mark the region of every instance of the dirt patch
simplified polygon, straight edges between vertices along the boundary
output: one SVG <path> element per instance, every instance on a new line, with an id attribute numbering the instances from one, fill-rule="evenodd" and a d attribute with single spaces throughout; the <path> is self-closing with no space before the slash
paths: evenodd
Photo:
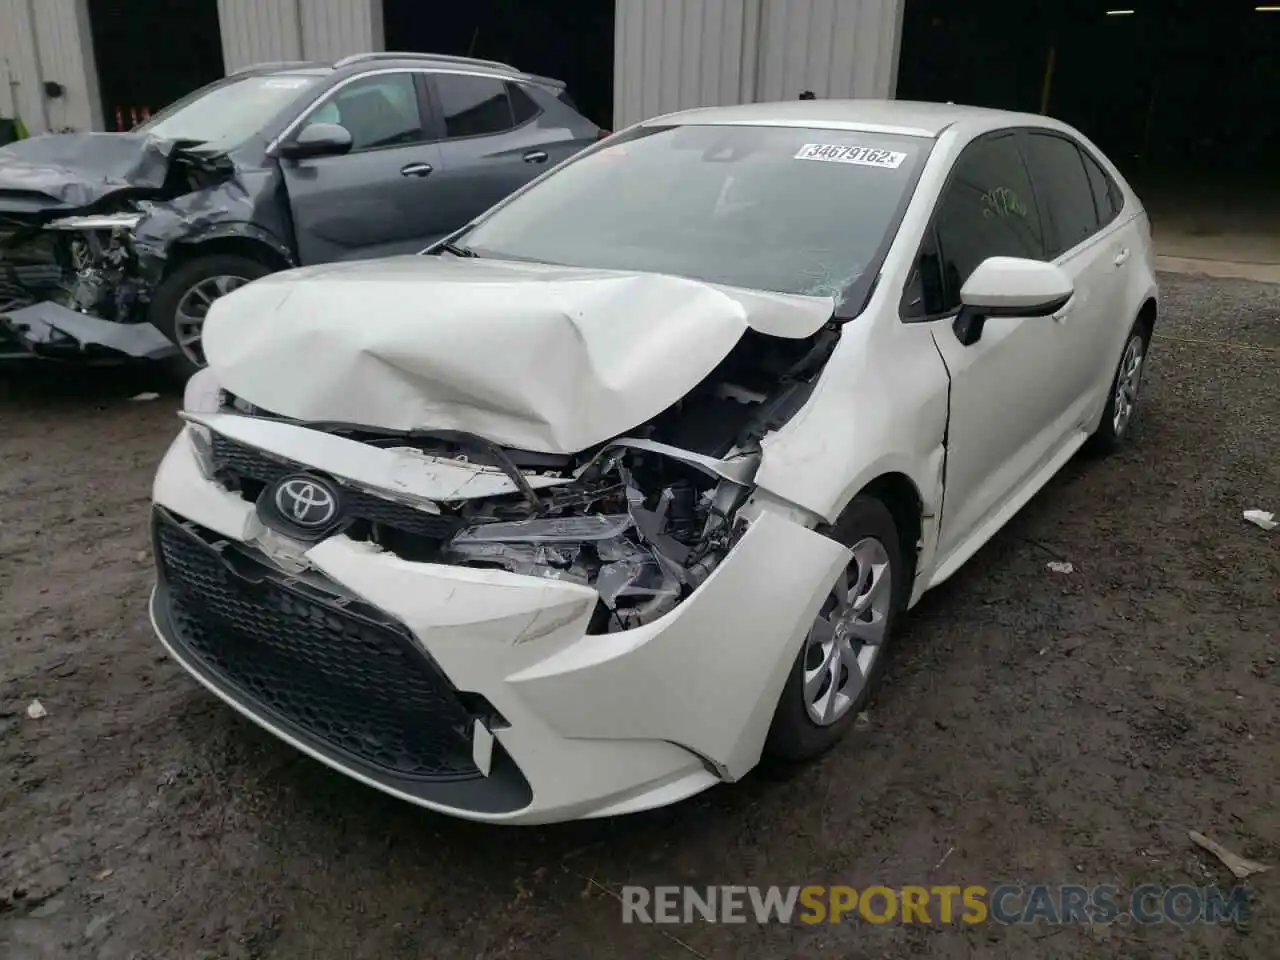
<path id="1" fill-rule="evenodd" d="M 1280 865 L 1279 537 L 1243 523 L 1240 512 L 1254 506 L 1280 511 L 1280 287 L 1168 277 L 1157 340 L 1135 447 L 1108 462 L 1074 462 L 948 585 L 928 597 L 910 619 L 868 724 L 823 761 L 785 779 L 756 776 L 665 811 L 612 821 L 539 828 L 490 828 L 447 820 L 380 796 L 302 757 L 219 705 L 163 655 L 144 614 L 151 573 L 147 527 L 149 479 L 176 426 L 177 397 L 131 403 L 151 383 L 130 374 L 0 376 L 0 956 L 122 958 L 810 957 L 1275 957 L 1280 870 L 1250 878 L 1253 917 L 1246 926 L 1057 927 L 785 926 L 624 926 L 612 891 L 622 884 L 987 884 L 1006 882 L 1232 885 L 1229 873 L 1185 836 L 1195 828 L 1249 858 Z M 34 697 L 49 711 L 37 721 L 24 713 Z M 1049 560 L 1070 560 L 1073 573 L 1052 573 Z"/>

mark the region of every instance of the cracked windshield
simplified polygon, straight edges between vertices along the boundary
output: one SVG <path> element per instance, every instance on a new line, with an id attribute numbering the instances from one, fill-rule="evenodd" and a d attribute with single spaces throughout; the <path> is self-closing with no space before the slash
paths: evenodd
<path id="1" fill-rule="evenodd" d="M 685 126 L 656 128 L 581 158 L 500 210 L 460 240 L 481 256 L 522 259 L 585 267 L 662 272 L 715 283 L 840 299 L 856 284 L 898 225 L 906 196 L 928 151 L 928 139 L 861 132 L 783 127 Z"/>

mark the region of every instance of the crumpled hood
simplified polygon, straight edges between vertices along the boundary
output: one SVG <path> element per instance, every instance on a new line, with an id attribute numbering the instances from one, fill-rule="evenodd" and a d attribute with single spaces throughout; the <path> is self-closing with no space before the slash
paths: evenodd
<path id="1" fill-rule="evenodd" d="M 505 445 L 536 452 L 571 453 L 602 443 L 654 417 L 688 393 L 717 366 L 747 330 L 797 339 L 815 334 L 834 314 L 832 299 L 744 290 L 662 275 L 435 256 L 410 256 L 293 270 L 261 279 L 215 302 L 206 321 L 203 346 L 210 366 L 225 389 L 277 415 L 306 420 L 335 420 L 392 430 L 449 429 L 468 431 Z"/>
<path id="2" fill-rule="evenodd" d="M 141 134 L 96 132 L 38 136 L 13 143 L 0 149 L 0 209 L 15 207 L 24 211 L 89 207 L 111 194 L 125 190 L 159 190 L 165 186 L 171 156 L 177 147 L 175 142 Z"/>

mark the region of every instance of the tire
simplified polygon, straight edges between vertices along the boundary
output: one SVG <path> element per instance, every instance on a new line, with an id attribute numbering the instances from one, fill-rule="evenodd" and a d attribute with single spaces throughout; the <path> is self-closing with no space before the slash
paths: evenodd
<path id="1" fill-rule="evenodd" d="M 184 315 L 203 322 L 202 308 L 206 313 L 210 303 L 220 295 L 272 272 L 267 265 L 247 257 L 229 254 L 215 254 L 196 258 L 180 264 L 161 283 L 153 296 L 149 312 L 149 320 L 178 347 L 180 352 L 170 363 L 173 372 L 184 379 L 205 365 L 203 352 L 198 339 L 192 341 L 192 323 L 184 323 L 179 316 L 180 308 Z"/>
<path id="2" fill-rule="evenodd" d="M 1087 451 L 1096 456 L 1107 456 L 1121 449 L 1129 438 L 1137 414 L 1150 339 L 1150 335 L 1140 318 L 1132 327 L 1126 339 L 1109 388 L 1108 398 L 1098 427 L 1087 442 Z"/>
<path id="3" fill-rule="evenodd" d="M 858 639 L 878 636 L 878 642 L 858 646 L 870 651 L 860 677 L 853 675 L 846 661 L 837 666 L 841 682 L 834 700 L 829 699 L 834 674 L 826 643 L 821 639 L 830 629 L 820 626 L 839 599 L 836 587 L 824 603 L 797 656 L 780 697 L 764 748 L 766 759 L 794 763 L 816 758 L 839 741 L 871 698 L 885 664 L 888 645 L 910 593 L 910 566 L 904 560 L 899 534 L 889 509 L 880 501 L 868 496 L 858 496 L 849 504 L 831 532 L 832 538 L 855 551 L 855 558 L 844 575 L 853 585 L 848 594 L 855 607 L 866 567 L 874 569 L 883 561 L 888 573 L 888 584 L 867 592 L 873 595 L 870 622 L 861 615 L 845 620 L 845 631 L 853 623 L 854 636 L 842 630 L 831 631 L 834 637 L 845 636 L 851 650 Z M 829 707 L 835 718 L 819 721 L 816 715 L 826 713 Z M 815 678 L 806 694 L 806 676 Z"/>

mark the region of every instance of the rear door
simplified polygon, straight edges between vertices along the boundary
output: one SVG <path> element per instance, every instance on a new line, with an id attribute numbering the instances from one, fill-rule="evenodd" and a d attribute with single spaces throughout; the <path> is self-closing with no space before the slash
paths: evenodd
<path id="1" fill-rule="evenodd" d="M 519 83 L 492 76 L 465 73 L 435 72 L 428 75 L 434 107 L 444 130 L 439 145 L 442 167 L 438 181 L 444 187 L 437 216 L 448 233 L 461 227 L 499 201 L 580 148 L 568 129 L 539 124 L 543 110 Z"/>
<path id="2" fill-rule="evenodd" d="M 1056 353 L 1066 381 L 1063 416 L 1073 424 L 1083 423 L 1095 407 L 1100 380 L 1108 377 L 1116 359 L 1113 345 L 1127 330 L 1133 318 L 1125 316 L 1125 271 L 1135 251 L 1125 244 L 1114 210 L 1109 206 L 1101 211 L 1083 149 L 1071 138 L 1056 132 L 1031 130 L 1023 133 L 1022 146 L 1046 228 L 1046 257 L 1067 272 L 1076 287 L 1071 303 L 1051 321 L 1056 325 Z M 1110 204 L 1110 190 L 1101 199 Z"/>
<path id="3" fill-rule="evenodd" d="M 301 262 L 307 264 L 420 251 L 431 232 L 413 212 L 431 208 L 440 191 L 436 174 L 441 165 L 440 147 L 433 140 L 433 121 L 414 71 L 384 71 L 361 76 L 340 85 L 308 112 L 295 134 L 311 123 L 339 123 L 351 133 L 354 147 L 348 154 L 295 161 L 281 159 Z"/>

